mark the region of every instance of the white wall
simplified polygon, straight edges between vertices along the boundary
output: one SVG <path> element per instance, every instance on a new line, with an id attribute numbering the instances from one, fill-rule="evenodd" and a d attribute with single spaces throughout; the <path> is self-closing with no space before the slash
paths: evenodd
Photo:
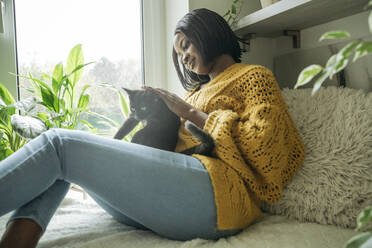
<path id="1" fill-rule="evenodd" d="M 15 99 L 17 96 L 17 88 L 16 77 L 8 73 L 11 72 L 16 74 L 15 48 L 14 31 L 14 21 L 13 8 L 14 8 L 12 0 L 5 0 L 5 6 L 3 15 L 4 33 L 0 33 L 0 83 L 4 84 L 14 97 Z"/>
<path id="2" fill-rule="evenodd" d="M 329 58 L 336 53 L 351 41 L 356 39 L 367 40 L 372 40 L 372 35 L 369 30 L 367 19 L 370 12 L 364 12 L 305 29 L 301 31 L 301 49 L 292 49 L 291 37 L 280 37 L 275 40 L 273 54 L 275 65 L 274 71 L 281 86 L 291 88 L 295 85 L 298 76 L 302 69 L 311 64 L 317 64 L 324 66 Z M 365 56 L 354 63 L 350 63 L 345 69 L 346 86 L 352 88 L 362 89 L 366 91 L 372 91 L 372 56 Z M 327 40 L 320 42 L 318 41 L 322 34 L 334 30 L 347 30 L 350 34 L 352 38 L 344 39 Z M 338 85 L 338 80 L 335 78 L 332 80 L 327 79 L 323 85 Z M 305 87 L 312 87 L 311 83 Z"/>
<path id="3" fill-rule="evenodd" d="M 301 49 L 293 49 L 292 46 L 291 37 L 287 37 L 283 36 L 275 39 L 275 47 L 273 56 L 276 56 L 305 49 L 309 49 L 326 45 L 331 45 L 339 42 L 339 39 L 331 40 L 326 40 L 318 43 L 318 41 L 321 35 L 326 32 L 334 30 L 345 30 L 349 32 L 352 37 L 343 41 L 349 41 L 353 39 L 363 38 L 372 35 L 369 31 L 368 24 L 368 16 L 369 12 L 363 12 L 358 14 L 336 20 L 326 23 L 301 30 Z"/>
<path id="4" fill-rule="evenodd" d="M 257 38 L 251 40 L 250 50 L 242 55 L 242 62 L 250 64 L 260 64 L 265 66 L 274 71 L 274 58 L 282 55 L 294 53 L 326 45 L 331 45 L 338 49 L 342 48 L 344 43 L 335 44 L 340 41 L 328 41 L 318 42 L 319 37 L 327 31 L 343 29 L 349 31 L 353 39 L 363 38 L 368 40 L 371 36 L 367 24 L 368 12 L 363 12 L 358 14 L 326 23 L 302 30 L 301 31 L 301 49 L 292 49 L 292 38 L 284 36 L 277 38 Z M 347 80 L 352 81 L 356 88 L 362 88 L 372 90 L 372 67 L 367 65 L 372 64 L 372 56 L 366 56 L 355 63 L 348 66 Z M 226 0 L 188 0 L 189 6 L 189 10 L 205 7 L 223 15 L 231 5 L 232 1 Z M 260 4 L 258 0 L 245 0 L 240 16 L 251 13 L 261 8 Z M 179 84 L 174 75 L 168 72 L 168 88 L 173 91 L 181 92 Z M 173 3 L 172 7 L 175 11 L 179 6 Z M 167 43 L 171 39 L 168 32 Z M 318 53 L 320 58 L 323 54 Z M 346 42 L 352 39 L 345 39 Z M 182 11 L 186 7 L 182 6 Z M 170 59 L 167 63 L 171 63 Z M 168 55 L 167 59 L 171 56 Z"/>

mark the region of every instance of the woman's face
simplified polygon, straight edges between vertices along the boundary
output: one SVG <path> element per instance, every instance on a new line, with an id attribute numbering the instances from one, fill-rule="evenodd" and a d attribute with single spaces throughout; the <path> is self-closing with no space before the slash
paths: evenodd
<path id="1" fill-rule="evenodd" d="M 209 65 L 204 65 L 203 61 L 199 52 L 196 48 L 186 36 L 184 33 L 180 32 L 175 35 L 173 45 L 176 52 L 178 56 L 178 59 L 184 64 L 187 69 L 197 74 L 202 75 L 206 75 L 210 73 L 212 67 L 212 63 L 207 64 Z"/>

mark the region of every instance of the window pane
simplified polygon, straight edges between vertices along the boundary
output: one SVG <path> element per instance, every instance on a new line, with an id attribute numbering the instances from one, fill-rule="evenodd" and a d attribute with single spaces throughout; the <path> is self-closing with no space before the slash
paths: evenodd
<path id="1" fill-rule="evenodd" d="M 124 120 L 120 110 L 120 103 L 117 93 L 113 90 L 97 87 L 99 83 L 108 82 L 118 87 L 139 88 L 142 79 L 141 68 L 141 25 L 140 0 L 122 1 L 110 0 L 16 0 L 16 21 L 18 60 L 19 74 L 24 75 L 30 72 L 35 76 L 39 77 L 44 73 L 52 74 L 55 65 L 60 62 L 65 63 L 69 52 L 75 45 L 82 44 L 85 59 L 85 63 L 94 61 L 96 62 L 85 67 L 83 76 L 77 86 L 79 94 L 85 84 L 93 85 L 86 91 L 90 96 L 89 109 L 109 117 L 120 123 Z M 99 127 L 99 131 L 103 131 L 112 136 L 115 131 L 100 123 L 98 119 L 85 116 L 92 124 Z M 30 96 L 29 92 L 21 88 L 20 93 L 22 99 Z M 25 79 L 20 79 L 20 85 L 30 87 L 30 82 Z"/>

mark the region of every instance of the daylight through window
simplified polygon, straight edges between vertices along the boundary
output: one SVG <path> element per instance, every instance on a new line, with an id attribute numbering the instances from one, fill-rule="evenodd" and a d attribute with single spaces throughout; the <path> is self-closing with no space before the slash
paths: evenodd
<path id="1" fill-rule="evenodd" d="M 138 88 L 142 81 L 141 66 L 141 21 L 140 0 L 123 1 L 111 0 L 30 0 L 15 0 L 18 62 L 18 73 L 25 76 L 29 73 L 35 76 L 42 77 L 42 73 L 52 74 L 55 65 L 61 62 L 65 63 L 69 52 L 75 45 L 81 44 L 84 54 L 84 63 L 95 62 L 85 67 L 83 75 L 77 86 L 78 90 L 82 90 L 85 83 L 93 85 L 86 91 L 90 96 L 89 109 L 109 117 L 121 124 L 124 117 L 120 110 L 120 102 L 117 94 L 114 90 L 98 87 L 102 83 L 109 83 L 119 87 Z M 115 130 L 101 123 L 99 119 L 88 115 L 84 116 L 101 131 L 110 136 L 114 134 Z M 29 97 L 30 93 L 23 88 L 31 86 L 29 80 L 20 78 L 19 82 L 21 87 L 20 92 L 21 99 Z"/>

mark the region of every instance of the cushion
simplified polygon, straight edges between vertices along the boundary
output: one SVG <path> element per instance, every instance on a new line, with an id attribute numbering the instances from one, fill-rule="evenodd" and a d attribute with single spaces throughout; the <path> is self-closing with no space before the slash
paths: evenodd
<path id="1" fill-rule="evenodd" d="M 332 224 L 343 227 L 350 228 L 356 228 L 356 217 L 365 206 L 372 205 L 372 92 L 368 93 L 363 91 L 349 88 L 329 87 L 322 87 L 315 95 L 311 97 L 311 89 L 283 89 L 282 93 L 293 119 L 296 124 L 305 144 L 306 154 L 303 165 L 290 183 L 284 188 L 282 200 L 278 203 L 263 205 L 263 210 L 272 214 L 284 215 L 294 219 L 325 224 Z"/>

